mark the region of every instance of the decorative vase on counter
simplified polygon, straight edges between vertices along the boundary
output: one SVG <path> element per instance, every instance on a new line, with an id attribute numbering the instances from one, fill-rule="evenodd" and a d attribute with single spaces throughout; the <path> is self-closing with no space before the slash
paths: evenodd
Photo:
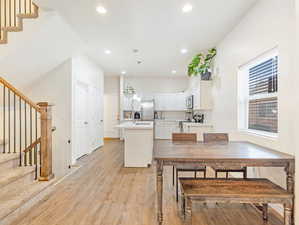
<path id="1" fill-rule="evenodd" d="M 206 73 L 201 74 L 201 80 L 211 80 L 211 75 L 213 74 L 209 71 L 204 72 Z"/>

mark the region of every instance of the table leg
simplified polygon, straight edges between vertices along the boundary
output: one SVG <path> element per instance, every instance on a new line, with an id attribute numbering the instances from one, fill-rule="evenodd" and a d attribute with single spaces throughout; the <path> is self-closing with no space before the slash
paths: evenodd
<path id="1" fill-rule="evenodd" d="M 292 225 L 293 218 L 292 217 L 293 209 L 293 207 L 294 209 L 293 204 L 285 204 L 284 207 L 284 225 Z"/>
<path id="2" fill-rule="evenodd" d="M 268 220 L 268 204 L 263 204 L 262 208 L 263 206 L 263 218 L 264 220 Z"/>
<path id="3" fill-rule="evenodd" d="M 285 169 L 287 176 L 287 189 L 290 193 L 294 194 L 295 186 L 295 167 L 294 162 L 290 162 L 286 168 Z M 295 224 L 294 217 L 294 207 L 292 203 L 291 214 L 291 221 L 290 223 L 291 225 Z"/>
<path id="4" fill-rule="evenodd" d="M 191 199 L 187 197 L 186 202 L 185 217 L 185 224 L 188 225 L 192 225 L 192 201 Z"/>
<path id="5" fill-rule="evenodd" d="M 163 161 L 158 161 L 157 164 L 157 169 L 156 173 L 157 179 L 156 183 L 157 193 L 157 218 L 159 225 L 162 225 L 163 221 L 163 186 Z"/>

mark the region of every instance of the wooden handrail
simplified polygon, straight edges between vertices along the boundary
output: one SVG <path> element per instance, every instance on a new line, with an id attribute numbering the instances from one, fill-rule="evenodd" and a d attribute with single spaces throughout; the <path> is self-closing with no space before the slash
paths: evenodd
<path id="1" fill-rule="evenodd" d="M 38 139 L 25 149 L 23 152 L 26 153 L 30 151 L 34 148 L 39 144 L 41 143 L 41 138 L 38 138 Z"/>
<path id="2" fill-rule="evenodd" d="M 18 90 L 8 82 L 4 79 L 1 76 L 0 79 L 0 83 L 1 83 L 6 87 L 9 89 L 18 96 L 24 101 L 37 111 L 40 113 L 42 112 L 40 107 L 35 103 L 32 101 Z"/>
<path id="3" fill-rule="evenodd" d="M 18 143 L 19 155 L 19 166 L 35 165 L 37 169 L 39 162 L 40 164 L 40 168 L 39 181 L 48 181 L 54 177 L 52 169 L 52 132 L 56 129 L 52 127 L 52 105 L 47 102 L 34 103 L 8 82 L 2 77 L 0 77 L 0 86 L 3 86 L 3 120 L 2 127 L 3 131 L 2 133 L 4 141 L 8 137 L 8 143 L 7 152 L 4 144 L 3 153 L 12 153 L 12 150 L 15 154 Z M 40 145 L 39 148 L 40 154 L 37 154 L 37 146 Z M 40 121 L 40 126 L 38 126 L 38 117 Z M 36 171 L 36 180 L 38 175 Z M 31 154 L 34 149 L 34 154 Z"/>

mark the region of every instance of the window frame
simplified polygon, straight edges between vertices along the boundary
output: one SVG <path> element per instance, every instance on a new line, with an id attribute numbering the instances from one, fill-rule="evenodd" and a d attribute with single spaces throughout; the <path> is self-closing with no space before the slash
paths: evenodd
<path id="1" fill-rule="evenodd" d="M 279 122 L 278 124 L 279 117 L 277 117 L 277 133 L 259 130 L 249 128 L 249 100 L 256 100 L 270 98 L 277 98 L 277 112 L 279 107 L 279 67 L 279 52 L 277 47 L 276 47 L 264 53 L 244 64 L 238 68 L 238 129 L 239 131 L 270 138 L 277 138 L 279 133 Z M 272 58 L 278 56 L 278 69 L 277 82 L 278 88 L 276 92 L 271 93 L 267 93 L 257 94 L 250 96 L 249 91 L 249 69 L 262 63 Z"/>

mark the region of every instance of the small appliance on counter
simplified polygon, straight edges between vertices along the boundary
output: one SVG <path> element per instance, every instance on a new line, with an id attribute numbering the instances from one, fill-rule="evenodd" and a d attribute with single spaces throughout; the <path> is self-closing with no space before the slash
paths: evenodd
<path id="1" fill-rule="evenodd" d="M 193 118 L 193 110 L 187 110 L 185 113 L 185 120 L 189 122 L 192 122 Z"/>
<path id="2" fill-rule="evenodd" d="M 134 120 L 140 120 L 141 118 L 141 116 L 139 112 L 135 112 L 134 115 Z"/>
<path id="3" fill-rule="evenodd" d="M 195 114 L 194 114 L 193 118 L 195 123 L 204 123 L 204 114 L 201 114 L 197 113 Z"/>

